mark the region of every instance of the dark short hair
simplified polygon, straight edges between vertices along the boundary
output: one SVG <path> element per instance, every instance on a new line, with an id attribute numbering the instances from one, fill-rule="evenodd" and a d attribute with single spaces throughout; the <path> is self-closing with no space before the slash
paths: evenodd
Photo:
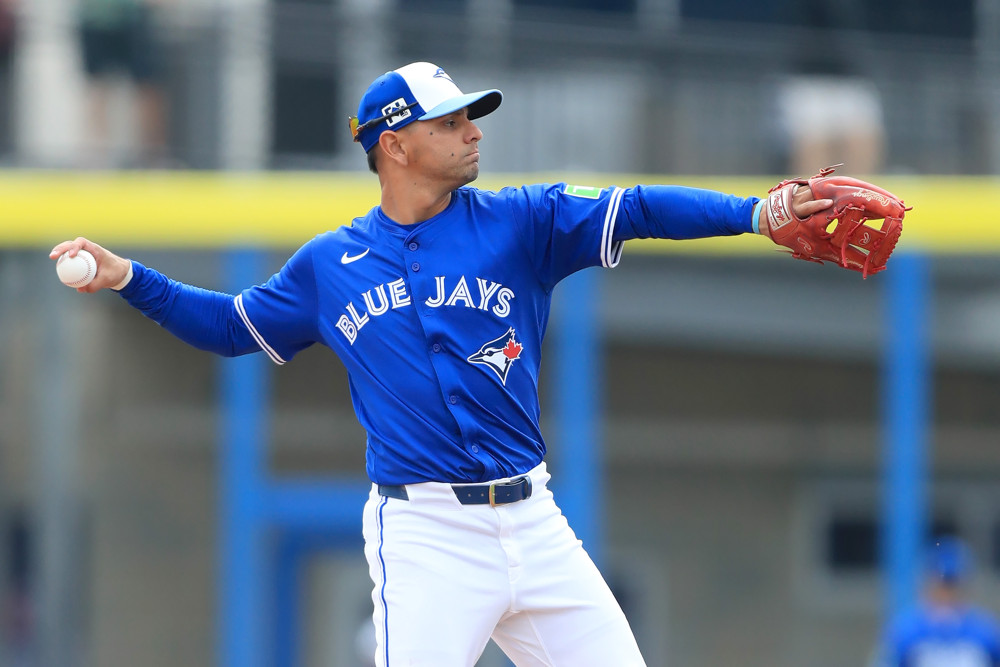
<path id="1" fill-rule="evenodd" d="M 366 153 L 368 167 L 371 172 L 378 175 L 377 167 L 376 152 L 377 154 L 378 144 Z"/>

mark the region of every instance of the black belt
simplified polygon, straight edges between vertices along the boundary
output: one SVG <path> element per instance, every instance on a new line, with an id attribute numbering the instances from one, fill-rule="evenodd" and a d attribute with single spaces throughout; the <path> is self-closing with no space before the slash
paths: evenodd
<path id="1" fill-rule="evenodd" d="M 460 503 L 466 505 L 488 504 L 492 506 L 508 504 L 527 499 L 531 496 L 532 490 L 531 479 L 527 476 L 521 476 L 510 481 L 487 484 L 455 484 L 451 485 L 454 492 Z M 406 487 L 402 485 L 380 485 L 378 487 L 379 494 L 386 497 L 404 500 L 409 499 Z"/>

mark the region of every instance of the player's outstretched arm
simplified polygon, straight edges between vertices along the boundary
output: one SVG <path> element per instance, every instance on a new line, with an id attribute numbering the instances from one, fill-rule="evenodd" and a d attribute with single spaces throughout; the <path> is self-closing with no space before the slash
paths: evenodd
<path id="1" fill-rule="evenodd" d="M 93 255 L 97 263 L 97 272 L 93 280 L 87 285 L 77 288 L 78 293 L 93 293 L 105 288 L 118 287 L 129 274 L 131 267 L 131 261 L 118 256 L 95 243 L 83 237 L 79 237 L 74 240 L 61 242 L 53 248 L 49 255 L 50 259 L 56 260 L 64 253 L 69 253 L 69 257 L 74 257 L 81 250 L 86 250 Z"/>
<path id="2" fill-rule="evenodd" d="M 185 342 L 197 348 L 225 356 L 233 356 L 260 351 L 260 347 L 236 312 L 233 295 L 199 288 L 172 280 L 158 272 L 123 258 L 83 237 L 70 241 L 66 241 L 55 246 L 50 253 L 50 258 L 57 259 L 65 253 L 72 257 L 83 251 L 89 252 L 98 266 L 92 282 L 75 289 L 80 292 L 93 293 L 105 288 L 115 288 L 129 304 Z"/>

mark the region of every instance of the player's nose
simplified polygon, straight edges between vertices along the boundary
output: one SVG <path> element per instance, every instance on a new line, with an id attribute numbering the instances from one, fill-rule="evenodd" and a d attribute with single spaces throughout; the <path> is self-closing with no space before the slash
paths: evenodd
<path id="1" fill-rule="evenodd" d="M 483 134 L 479 127 L 475 123 L 471 121 L 467 121 L 469 128 L 467 135 L 468 137 L 467 141 L 478 141 L 483 138 Z"/>

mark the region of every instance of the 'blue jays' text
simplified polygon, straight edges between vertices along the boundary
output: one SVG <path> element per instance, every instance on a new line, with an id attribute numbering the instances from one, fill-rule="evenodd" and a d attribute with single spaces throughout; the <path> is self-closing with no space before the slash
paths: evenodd
<path id="1" fill-rule="evenodd" d="M 506 317 L 510 312 L 510 302 L 515 296 L 513 291 L 499 283 L 476 277 L 476 293 L 470 289 L 468 279 L 463 275 L 451 286 L 445 276 L 435 276 L 435 295 L 423 301 L 428 307 L 455 306 L 492 311 L 497 317 Z M 391 282 L 381 284 L 361 294 L 363 306 L 359 309 L 353 301 L 348 302 L 336 325 L 352 346 L 363 328 L 374 317 L 378 317 L 392 310 L 412 305 L 412 300 L 404 277 Z"/>

